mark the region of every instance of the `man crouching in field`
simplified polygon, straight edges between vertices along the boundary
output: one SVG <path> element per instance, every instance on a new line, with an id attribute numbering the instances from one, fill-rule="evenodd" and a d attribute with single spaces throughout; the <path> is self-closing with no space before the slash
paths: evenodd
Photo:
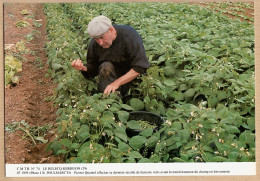
<path id="1" fill-rule="evenodd" d="M 134 79 L 139 75 L 145 73 L 149 67 L 149 63 L 146 55 L 142 40 L 140 36 L 135 29 L 127 25 L 113 25 L 110 19 L 104 16 L 99 16 L 94 18 L 88 25 L 88 32 L 92 39 L 88 47 L 87 60 L 87 64 L 83 64 L 80 59 L 72 61 L 71 66 L 76 69 L 80 70 L 85 78 L 92 78 L 98 75 L 99 79 L 98 90 L 106 94 L 114 93 L 117 89 L 121 94 L 122 96 L 127 93 L 128 89 L 128 83 Z"/>

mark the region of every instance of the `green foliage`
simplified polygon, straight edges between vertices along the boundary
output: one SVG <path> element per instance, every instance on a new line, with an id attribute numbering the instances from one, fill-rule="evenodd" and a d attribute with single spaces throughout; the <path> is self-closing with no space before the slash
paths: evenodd
<path id="1" fill-rule="evenodd" d="M 16 23 L 16 27 L 24 28 L 30 25 L 30 23 L 26 21 L 22 20 L 17 22 Z"/>
<path id="2" fill-rule="evenodd" d="M 22 63 L 17 59 L 11 55 L 6 55 L 5 58 L 5 87 L 6 87 L 11 84 L 17 84 L 19 81 L 19 76 L 18 78 L 17 73 L 22 71 Z"/>
<path id="3" fill-rule="evenodd" d="M 60 106 L 57 112 L 59 126 L 56 139 L 47 147 L 55 154 L 64 156 L 66 163 L 107 163 L 122 162 L 126 163 L 163 162 L 222 162 L 255 161 L 255 105 L 254 40 L 254 30 L 252 24 L 230 19 L 219 13 L 201 6 L 182 3 L 86 3 L 58 4 L 52 3 L 45 6 L 47 17 L 48 42 L 46 46 L 49 59 L 48 63 L 50 68 L 48 73 L 57 84 L 55 103 Z M 79 58 L 86 61 L 87 48 L 90 38 L 86 30 L 88 22 L 94 17 L 101 14 L 108 16 L 115 24 L 127 24 L 133 26 L 142 36 L 147 55 L 151 65 L 146 74 L 133 81 L 129 93 L 130 99 L 123 102 L 115 93 L 107 96 L 97 93 L 96 79 L 86 81 L 79 72 L 71 68 L 71 61 Z M 129 120 L 129 112 L 141 110 L 160 114 L 166 122 L 157 130 L 148 127 L 135 136 L 129 136 L 126 128 L 139 129 L 138 120 Z"/>
<path id="4" fill-rule="evenodd" d="M 22 120 L 22 121 L 10 123 L 5 126 L 5 131 L 10 132 L 14 132 L 18 130 L 21 130 L 23 134 L 21 137 L 23 139 L 28 139 L 34 143 L 36 146 L 37 142 L 42 143 L 46 143 L 49 141 L 45 139 L 45 137 L 49 131 L 53 128 L 53 125 L 47 124 L 43 126 L 31 126 L 24 120 Z"/>

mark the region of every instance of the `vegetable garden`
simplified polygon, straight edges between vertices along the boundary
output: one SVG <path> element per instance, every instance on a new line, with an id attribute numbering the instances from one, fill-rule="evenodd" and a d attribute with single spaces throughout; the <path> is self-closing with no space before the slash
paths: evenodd
<path id="1" fill-rule="evenodd" d="M 55 104 L 60 105 L 57 113 L 59 126 L 57 130 L 57 137 L 48 146 L 48 150 L 52 150 L 54 154 L 62 157 L 66 163 L 119 163 L 170 162 L 255 162 L 255 96 L 254 27 L 252 23 L 229 18 L 220 13 L 199 5 L 182 3 L 91 3 L 55 4 L 45 4 L 45 9 L 48 20 L 47 26 L 48 40 L 46 47 L 49 59 L 48 63 L 50 68 L 47 75 L 52 77 L 57 84 Z M 151 65 L 146 74 L 139 77 L 133 81 L 127 97 L 123 99 L 119 98 L 115 92 L 106 97 L 97 92 L 97 78 L 90 80 L 84 79 L 80 72 L 71 68 L 71 61 L 79 58 L 86 62 L 87 49 L 90 38 L 86 31 L 88 23 L 92 18 L 101 14 L 110 18 L 114 24 L 126 24 L 135 28 L 142 37 L 148 58 Z M 139 128 L 138 120 L 129 120 L 130 111 L 145 111 L 158 114 L 163 117 L 164 123 L 156 132 L 148 126 L 136 136 L 130 136 L 126 133 L 127 128 Z"/>

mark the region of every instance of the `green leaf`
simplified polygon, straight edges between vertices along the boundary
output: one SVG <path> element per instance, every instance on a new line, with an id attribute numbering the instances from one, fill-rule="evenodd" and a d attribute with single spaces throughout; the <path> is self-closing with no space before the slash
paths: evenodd
<path id="1" fill-rule="evenodd" d="M 193 97 L 195 94 L 195 89 L 189 89 L 185 92 L 184 96 L 187 97 Z"/>
<path id="2" fill-rule="evenodd" d="M 155 153 L 158 153 L 163 151 L 166 147 L 166 142 L 165 141 L 161 141 L 163 142 L 158 142 L 160 143 L 156 144 L 155 150 Z"/>
<path id="3" fill-rule="evenodd" d="M 127 126 L 131 129 L 142 129 L 142 127 L 136 122 L 138 121 L 132 120 L 127 122 Z"/>
<path id="4" fill-rule="evenodd" d="M 127 135 L 123 133 L 117 132 L 115 132 L 115 136 L 116 136 L 125 142 L 127 142 Z"/>
<path id="5" fill-rule="evenodd" d="M 137 162 L 140 163 L 152 163 L 152 161 L 150 159 L 146 158 L 142 158 L 142 159 Z"/>
<path id="6" fill-rule="evenodd" d="M 183 93 L 177 91 L 173 91 L 171 94 L 171 95 L 175 100 L 176 101 L 184 100 L 184 98 L 185 98 Z"/>
<path id="7" fill-rule="evenodd" d="M 59 150 L 57 153 L 57 155 L 60 154 L 66 154 L 68 152 L 66 150 L 62 149 L 63 150 Z"/>
<path id="8" fill-rule="evenodd" d="M 182 128 L 182 124 L 181 123 L 176 121 L 177 122 L 173 122 L 172 125 L 172 127 L 178 129 L 176 130 L 181 130 Z"/>
<path id="9" fill-rule="evenodd" d="M 212 153 L 214 153 L 214 150 L 209 146 L 206 145 L 202 147 L 202 150 Z"/>
<path id="10" fill-rule="evenodd" d="M 181 155 L 181 159 L 188 162 L 189 159 L 188 155 L 184 154 L 179 154 Z"/>
<path id="11" fill-rule="evenodd" d="M 123 142 L 120 142 L 118 145 L 118 150 L 119 148 L 122 152 L 127 153 L 132 149 L 129 145 Z"/>
<path id="12" fill-rule="evenodd" d="M 152 61 L 157 64 L 158 64 L 158 65 L 166 60 L 165 57 L 166 56 L 160 56 L 158 60 L 156 61 Z"/>
<path id="13" fill-rule="evenodd" d="M 176 157 L 174 157 L 173 160 L 175 162 L 186 162 L 186 161 L 180 158 Z"/>
<path id="14" fill-rule="evenodd" d="M 179 93 L 180 92 L 188 90 L 188 86 L 185 84 L 181 84 L 179 87 L 178 91 L 179 89 Z"/>
<path id="15" fill-rule="evenodd" d="M 141 100 L 137 98 L 133 98 L 130 100 L 130 104 L 132 108 L 136 111 L 140 111 L 140 110 L 144 109 L 144 104 L 142 100 L 141 102 Z"/>
<path id="16" fill-rule="evenodd" d="M 242 162 L 249 162 L 250 159 L 249 158 L 247 155 L 243 155 L 241 159 Z"/>
<path id="17" fill-rule="evenodd" d="M 189 140 L 190 136 L 191 133 L 190 133 L 189 129 L 182 129 L 180 132 L 182 138 L 182 142 L 184 142 L 188 140 Z"/>
<path id="18" fill-rule="evenodd" d="M 72 143 L 70 146 L 70 150 L 78 150 L 80 146 L 80 144 L 78 143 Z"/>
<path id="19" fill-rule="evenodd" d="M 121 106 L 122 108 L 130 111 L 134 111 L 134 109 L 130 106 L 126 104 L 121 104 Z"/>
<path id="20" fill-rule="evenodd" d="M 71 145 L 71 141 L 68 139 L 61 139 L 61 143 L 65 146 L 68 147 Z"/>
<path id="21" fill-rule="evenodd" d="M 128 121 L 129 117 L 129 112 L 123 111 L 118 111 L 118 116 L 119 120 L 125 123 Z"/>
<path id="22" fill-rule="evenodd" d="M 114 114 L 110 111 L 104 111 L 103 114 L 100 119 L 103 123 L 108 122 L 113 122 L 115 119 Z"/>
<path id="23" fill-rule="evenodd" d="M 218 91 L 217 93 L 217 97 L 219 101 L 220 101 L 226 98 L 227 94 L 226 96 L 226 91 Z"/>
<path id="24" fill-rule="evenodd" d="M 114 134 L 113 133 L 111 130 L 107 129 L 103 131 L 110 137 Z"/>
<path id="25" fill-rule="evenodd" d="M 153 133 L 153 129 L 151 128 L 147 128 L 145 129 L 140 133 L 139 133 L 141 136 L 148 137 L 152 135 Z"/>
<path id="26" fill-rule="evenodd" d="M 140 153 L 136 151 L 133 151 L 129 153 L 128 156 L 134 158 L 139 158 L 140 159 L 144 157 L 140 154 Z"/>
<path id="27" fill-rule="evenodd" d="M 146 140 L 146 138 L 142 136 L 136 136 L 132 137 L 129 141 L 129 145 L 135 150 L 140 149 L 143 147 Z"/>
<path id="28" fill-rule="evenodd" d="M 118 127 L 118 128 L 114 130 L 114 132 L 115 136 L 119 138 L 125 142 L 127 142 L 127 137 L 125 129 L 122 127 Z"/>
<path id="29" fill-rule="evenodd" d="M 57 70 L 64 67 L 60 64 L 54 63 L 52 66 L 52 68 L 55 70 Z"/>
<path id="30" fill-rule="evenodd" d="M 79 142 L 85 141 L 88 137 L 89 139 L 90 134 L 89 133 L 89 126 L 87 125 L 81 125 L 80 129 L 79 130 L 76 135 L 76 137 L 81 141 Z"/>
<path id="31" fill-rule="evenodd" d="M 226 130 L 230 133 L 240 133 L 240 130 L 235 126 L 226 126 Z"/>
<path id="32" fill-rule="evenodd" d="M 35 140 L 39 141 L 45 144 L 48 143 L 48 140 L 44 139 L 44 137 L 40 136 L 36 137 L 35 136 Z"/>
<path id="33" fill-rule="evenodd" d="M 171 87 L 175 87 L 176 85 L 174 80 L 172 79 L 168 79 L 164 81 L 164 84 Z"/>
<path id="34" fill-rule="evenodd" d="M 110 148 L 111 150 L 111 155 L 116 158 L 119 157 L 121 157 L 121 152 L 122 154 L 121 150 L 114 148 Z"/>
<path id="35" fill-rule="evenodd" d="M 177 142 L 176 139 L 176 137 L 174 136 L 172 136 L 168 138 L 165 140 L 167 146 L 170 146 Z M 179 136 L 178 138 L 180 138 Z"/>
<path id="36" fill-rule="evenodd" d="M 146 144 L 147 142 L 147 147 L 151 147 L 150 148 L 155 146 L 159 140 L 160 139 L 156 136 L 151 136 L 148 140 L 147 138 Z"/>
<path id="37" fill-rule="evenodd" d="M 255 130 L 255 119 L 252 117 L 247 119 L 247 123 L 249 127 L 250 130 Z"/>
<path id="38" fill-rule="evenodd" d="M 15 76 L 11 78 L 11 81 L 16 84 L 20 81 L 19 80 L 18 76 Z"/>
<path id="39" fill-rule="evenodd" d="M 135 158 L 131 157 L 130 157 L 124 162 L 127 163 L 136 163 Z"/>
<path id="40" fill-rule="evenodd" d="M 219 156 L 215 156 L 217 157 L 213 157 L 211 161 L 214 162 L 222 162 L 226 160 L 227 160 L 227 158 Z"/>
<path id="41" fill-rule="evenodd" d="M 234 152 L 234 151 L 230 153 L 229 152 L 228 157 L 229 159 L 236 160 L 238 158 L 239 154 L 238 152 Z"/>
<path id="42" fill-rule="evenodd" d="M 175 70 L 172 66 L 166 66 L 165 65 L 164 70 L 165 75 L 169 76 L 173 76 L 174 75 L 176 71 Z"/>
<path id="43" fill-rule="evenodd" d="M 208 99 L 208 104 L 210 108 L 212 108 L 216 106 L 218 102 L 218 98 L 215 96 L 210 96 Z"/>
<path id="44" fill-rule="evenodd" d="M 168 147 L 167 149 L 168 153 L 169 151 L 177 149 L 182 146 L 182 143 L 180 142 L 176 142 L 176 143 Z"/>
<path id="45" fill-rule="evenodd" d="M 62 144 L 60 142 L 56 141 L 52 143 L 50 147 L 50 148 L 53 152 L 56 156 L 57 155 L 59 150 L 63 149 L 62 148 Z"/>
<path id="46" fill-rule="evenodd" d="M 153 154 L 150 158 L 151 161 L 155 163 L 158 163 L 160 161 L 160 157 L 156 154 Z"/>
<path id="47" fill-rule="evenodd" d="M 194 156 L 200 153 L 199 150 L 191 150 L 193 149 L 189 150 L 185 153 L 187 154 L 189 158 Z"/>
<path id="48" fill-rule="evenodd" d="M 245 132 L 244 130 L 244 132 L 240 134 L 239 139 L 242 143 L 246 143 L 251 144 L 255 142 L 255 134 L 251 132 L 246 130 Z"/>

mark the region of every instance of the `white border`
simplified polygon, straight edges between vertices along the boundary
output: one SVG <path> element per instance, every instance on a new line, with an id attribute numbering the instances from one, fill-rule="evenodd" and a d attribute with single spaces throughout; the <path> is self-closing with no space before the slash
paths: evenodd
<path id="1" fill-rule="evenodd" d="M 211 163 L 188 163 L 183 163 L 122 163 L 80 164 L 6 164 L 6 177 L 72 177 L 70 176 L 84 177 L 88 176 L 89 177 L 120 176 L 232 176 L 244 175 L 251 176 L 256 175 L 256 162 L 243 162 L 239 163 L 235 162 Z"/>

